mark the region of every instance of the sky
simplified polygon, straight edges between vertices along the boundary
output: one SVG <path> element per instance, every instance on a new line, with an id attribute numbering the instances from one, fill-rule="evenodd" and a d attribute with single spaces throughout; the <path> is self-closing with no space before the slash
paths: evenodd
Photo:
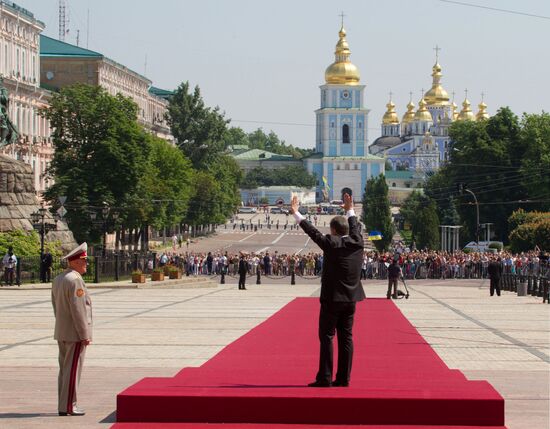
<path id="1" fill-rule="evenodd" d="M 267 132 L 272 130 L 288 143 L 305 148 L 315 147 L 315 111 L 320 103 L 319 85 L 324 84 L 324 70 L 333 62 L 342 10 L 353 63 L 360 69 L 362 84 L 366 85 L 364 104 L 369 110 L 369 144 L 380 135 L 380 122 L 391 90 L 399 116 L 403 115 L 411 91 L 416 105 L 423 89 L 429 89 L 436 45 L 440 47 L 439 59 L 443 69 L 442 84 L 449 93 L 456 92 L 455 100 L 460 107 L 466 88 L 475 113 L 483 91 L 490 115 L 500 107 L 509 105 L 516 114 L 550 112 L 550 0 L 466 0 L 462 2 L 544 16 L 539 18 L 470 7 L 440 0 L 358 0 L 338 1 L 316 0 L 289 1 L 241 0 L 155 0 L 67 0 L 70 31 L 65 41 L 76 44 L 76 31 L 80 29 L 80 46 L 96 51 L 148 77 L 159 88 L 174 89 L 184 81 L 199 87 L 207 105 L 220 107 L 235 125 L 249 132 L 261 127 Z M 58 38 L 58 0 L 15 0 L 17 4 L 27 9 L 47 25 L 43 34 Z"/>

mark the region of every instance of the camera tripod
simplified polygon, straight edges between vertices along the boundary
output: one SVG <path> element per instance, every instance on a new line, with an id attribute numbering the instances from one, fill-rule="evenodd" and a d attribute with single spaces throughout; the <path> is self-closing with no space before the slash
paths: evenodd
<path id="1" fill-rule="evenodd" d="M 399 284 L 398 283 L 397 292 L 397 299 L 404 299 L 402 298 L 408 299 L 409 297 L 409 292 L 405 279 L 403 275 L 401 275 L 399 279 L 403 284 L 406 292 L 401 291 L 399 288 Z"/>

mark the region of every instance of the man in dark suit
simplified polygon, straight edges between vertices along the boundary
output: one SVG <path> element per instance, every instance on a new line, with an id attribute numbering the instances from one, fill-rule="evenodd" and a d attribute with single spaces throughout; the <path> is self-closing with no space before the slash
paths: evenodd
<path id="1" fill-rule="evenodd" d="M 320 350 L 319 368 L 315 382 L 308 385 L 312 387 L 328 387 L 332 386 L 347 387 L 350 381 L 353 353 L 353 345 L 352 332 L 356 302 L 366 299 L 360 278 L 363 256 L 364 244 L 357 218 L 353 209 L 353 202 L 350 194 L 344 194 L 344 207 L 347 219 L 342 216 L 335 216 L 330 223 L 330 234 L 324 235 L 320 232 L 298 212 L 299 202 L 297 197 L 293 197 L 290 211 L 305 233 L 324 251 L 321 285 L 319 328 Z M 332 381 L 333 365 L 333 338 L 337 331 L 338 347 L 338 368 L 334 382 Z"/>
<path id="2" fill-rule="evenodd" d="M 496 289 L 497 296 L 501 296 L 500 284 L 500 280 L 503 269 L 500 257 L 495 260 L 494 257 L 488 265 L 488 272 L 490 280 L 490 296 L 493 296 Z"/>
<path id="3" fill-rule="evenodd" d="M 248 272 L 248 262 L 246 261 L 244 252 L 241 252 L 238 267 L 239 281 L 238 286 L 239 290 L 246 290 L 245 283 L 246 279 L 246 275 Z"/>

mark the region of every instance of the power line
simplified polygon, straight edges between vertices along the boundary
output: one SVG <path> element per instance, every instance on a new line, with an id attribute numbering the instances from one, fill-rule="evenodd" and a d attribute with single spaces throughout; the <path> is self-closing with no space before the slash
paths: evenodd
<path id="1" fill-rule="evenodd" d="M 542 15 L 534 14 L 518 11 L 493 7 L 486 6 L 458 1 L 450 0 L 437 0 L 444 3 L 453 4 L 470 7 L 477 8 L 494 11 L 524 16 L 542 19 L 550 20 L 550 16 L 546 16 Z"/>
<path id="2" fill-rule="evenodd" d="M 298 126 L 302 126 L 313 127 L 317 126 L 315 124 L 288 122 L 266 121 L 245 120 L 235 119 L 231 119 L 231 122 L 244 123 L 264 124 L 269 125 L 275 125 Z M 380 128 L 378 127 L 368 127 L 369 130 L 378 130 L 379 132 Z"/>

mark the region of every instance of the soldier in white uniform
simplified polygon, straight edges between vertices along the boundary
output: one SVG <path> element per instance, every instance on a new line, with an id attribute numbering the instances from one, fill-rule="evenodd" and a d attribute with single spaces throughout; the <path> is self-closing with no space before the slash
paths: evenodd
<path id="1" fill-rule="evenodd" d="M 59 416 L 80 416 L 86 413 L 77 407 L 77 394 L 86 348 L 92 341 L 92 303 L 83 279 L 81 275 L 86 272 L 87 258 L 87 244 L 83 243 L 68 254 L 65 258 L 68 264 L 68 269 L 53 280 L 52 291 L 52 302 L 54 313 L 56 319 L 54 337 L 58 341 L 59 351 L 58 402 Z"/>

